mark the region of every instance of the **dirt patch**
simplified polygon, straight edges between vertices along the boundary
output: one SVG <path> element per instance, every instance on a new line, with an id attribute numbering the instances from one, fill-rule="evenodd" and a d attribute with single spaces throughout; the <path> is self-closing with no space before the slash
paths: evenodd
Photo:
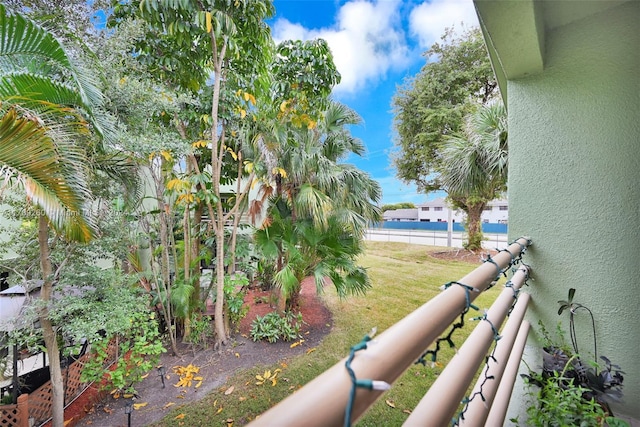
<path id="1" fill-rule="evenodd" d="M 201 399 L 209 392 L 223 385 L 229 376 L 239 370 L 261 365 L 269 365 L 306 352 L 309 348 L 316 347 L 329 332 L 332 325 L 331 313 L 316 295 L 315 283 L 311 277 L 303 281 L 300 303 L 300 308 L 305 324 L 301 330 L 305 342 L 291 349 L 290 342 L 280 342 L 271 344 L 264 342 L 253 342 L 249 337 L 251 323 L 256 316 L 261 316 L 273 310 L 269 302 L 270 293 L 257 290 L 250 290 L 245 298 L 245 302 L 250 308 L 247 315 L 240 325 L 239 331 L 219 353 L 210 348 L 195 352 L 186 345 L 181 345 L 181 357 L 173 356 L 170 351 L 162 355 L 160 364 L 166 368 L 165 387 L 162 387 L 161 377 L 154 371 L 136 387 L 138 394 L 134 403 L 147 403 L 131 413 L 131 426 L 144 426 L 158 421 L 176 406 L 165 406 L 171 402 L 181 405 Z M 96 402 L 85 398 L 77 400 L 65 413 L 65 420 L 73 419 L 71 425 L 85 426 L 116 427 L 127 426 L 127 416 L 125 412 L 126 399 L 115 399 L 110 395 Z M 204 378 L 200 387 L 176 388 L 178 377 L 172 370 L 177 366 L 186 366 L 191 364 L 200 368 L 198 375 Z"/>
<path id="2" fill-rule="evenodd" d="M 499 252 L 495 250 L 491 250 L 473 251 L 461 248 L 451 250 L 435 252 L 431 252 L 430 255 L 435 258 L 444 260 L 461 261 L 470 263 L 479 264 L 483 263 L 487 256 L 487 254 L 491 255 L 492 257 Z"/>

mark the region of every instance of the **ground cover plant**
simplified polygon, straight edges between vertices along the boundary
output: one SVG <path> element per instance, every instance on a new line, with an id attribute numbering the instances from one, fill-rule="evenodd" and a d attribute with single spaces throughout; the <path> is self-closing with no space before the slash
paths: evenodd
<path id="1" fill-rule="evenodd" d="M 477 263 L 435 259 L 429 253 L 439 249 L 398 243 L 368 242 L 365 255 L 359 261 L 368 269 L 373 284 L 367 295 L 340 300 L 332 287 L 328 287 L 323 299 L 333 315 L 334 327 L 319 346 L 310 349 L 302 356 L 270 366 L 257 366 L 234 375 L 221 387 L 197 403 L 177 408 L 156 425 L 169 426 L 192 425 L 244 425 L 298 389 L 346 356 L 351 346 L 359 341 L 374 325 L 381 332 L 439 293 L 441 284 L 458 279 L 476 267 Z M 415 365 L 410 368 L 357 424 L 363 426 L 377 426 L 383 419 L 385 425 L 401 425 L 453 354 L 453 348 L 439 354 L 438 365 L 434 368 Z M 495 289 L 480 296 L 475 302 L 481 309 L 489 306 L 499 291 Z M 475 325 L 467 321 L 467 326 L 454 339 L 459 346 Z"/>

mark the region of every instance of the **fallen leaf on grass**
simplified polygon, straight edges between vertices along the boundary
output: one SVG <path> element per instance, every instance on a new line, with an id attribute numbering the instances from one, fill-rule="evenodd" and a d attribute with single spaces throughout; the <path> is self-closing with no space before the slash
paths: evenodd
<path id="1" fill-rule="evenodd" d="M 412 411 L 408 409 L 404 409 L 402 412 L 407 414 L 411 414 L 412 412 Z"/>
<path id="2" fill-rule="evenodd" d="M 226 420 L 227 426 L 228 427 L 233 427 L 234 420 L 230 418 Z"/>
<path id="3" fill-rule="evenodd" d="M 240 396 L 238 400 L 241 401 L 245 401 L 247 398 L 243 396 Z"/>
<path id="4" fill-rule="evenodd" d="M 225 395 L 229 395 L 230 394 L 234 391 L 235 387 L 234 386 L 230 386 L 224 393 Z"/>
<path id="5" fill-rule="evenodd" d="M 385 400 L 385 402 L 388 406 L 392 408 L 396 408 L 395 403 L 390 400 L 386 399 L 388 400 Z"/>
<path id="6" fill-rule="evenodd" d="M 317 349 L 315 348 L 311 348 L 307 350 L 306 353 L 307 355 L 315 351 Z"/>
<path id="7" fill-rule="evenodd" d="M 179 420 L 177 419 L 184 419 L 185 415 L 186 414 L 182 413 L 178 415 L 173 419 Z"/>
<path id="8" fill-rule="evenodd" d="M 134 409 L 137 410 L 148 405 L 148 402 L 143 402 L 141 403 L 133 404 Z"/>
<path id="9" fill-rule="evenodd" d="M 216 415 L 221 413 L 223 409 L 223 407 L 221 407 L 217 410 Z"/>

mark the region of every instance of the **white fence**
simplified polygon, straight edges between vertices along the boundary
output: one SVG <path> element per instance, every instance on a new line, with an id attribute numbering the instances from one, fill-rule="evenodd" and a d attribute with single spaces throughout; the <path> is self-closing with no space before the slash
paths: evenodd
<path id="1" fill-rule="evenodd" d="M 467 233 L 459 232 L 455 232 L 449 233 L 445 231 L 404 230 L 396 229 L 377 229 L 368 229 L 365 234 L 365 240 L 373 241 L 396 242 L 424 245 L 449 247 L 462 248 Z M 508 245 L 507 234 L 496 234 L 484 233 L 483 247 L 487 249 L 505 249 Z"/>

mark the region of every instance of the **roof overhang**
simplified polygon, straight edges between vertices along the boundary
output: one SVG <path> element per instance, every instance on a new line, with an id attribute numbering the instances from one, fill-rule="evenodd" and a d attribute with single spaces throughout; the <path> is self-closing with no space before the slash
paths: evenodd
<path id="1" fill-rule="evenodd" d="M 507 80 L 513 80 L 540 73 L 544 70 L 546 32 L 590 16 L 633 0 L 602 0 L 598 1 L 588 0 L 556 1 L 548 0 L 474 0 L 476 11 L 494 70 L 506 106 L 507 92 Z"/>

